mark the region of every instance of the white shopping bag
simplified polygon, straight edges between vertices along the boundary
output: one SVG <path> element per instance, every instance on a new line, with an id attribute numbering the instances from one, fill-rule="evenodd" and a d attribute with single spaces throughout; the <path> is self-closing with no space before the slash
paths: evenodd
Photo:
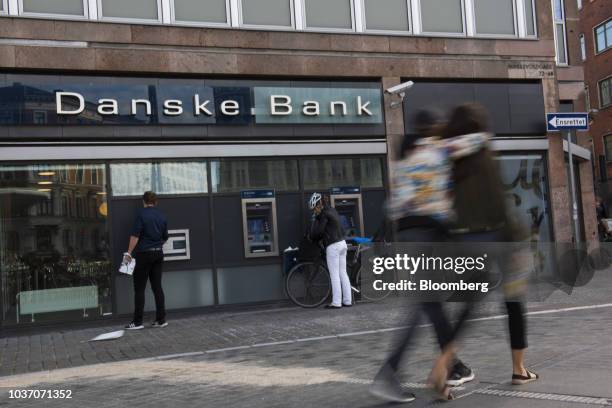
<path id="1" fill-rule="evenodd" d="M 127 252 L 123 254 L 123 259 L 121 264 L 119 268 L 119 272 L 124 274 L 131 275 L 132 275 L 136 265 L 136 260 Z"/>
<path id="2" fill-rule="evenodd" d="M 122 330 L 118 330 L 120 331 L 115 331 L 99 335 L 89 340 L 90 341 L 105 341 L 118 339 L 122 337 L 126 331 Z"/>

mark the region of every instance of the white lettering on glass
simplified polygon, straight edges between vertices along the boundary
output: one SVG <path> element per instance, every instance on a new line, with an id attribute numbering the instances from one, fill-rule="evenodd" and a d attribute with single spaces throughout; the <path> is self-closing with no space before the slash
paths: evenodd
<path id="1" fill-rule="evenodd" d="M 270 95 L 270 105 L 271 115 L 276 116 L 284 116 L 291 115 L 293 111 L 291 104 L 292 99 L 288 96 L 284 95 Z"/>
<path id="2" fill-rule="evenodd" d="M 75 92 L 70 92 L 56 91 L 56 113 L 64 115 L 77 115 L 83 112 L 85 108 L 85 103 L 83 95 Z M 65 109 L 63 103 L 63 98 L 76 98 L 78 101 L 78 106 L 74 109 L 74 104 L 70 104 L 73 109 Z"/>

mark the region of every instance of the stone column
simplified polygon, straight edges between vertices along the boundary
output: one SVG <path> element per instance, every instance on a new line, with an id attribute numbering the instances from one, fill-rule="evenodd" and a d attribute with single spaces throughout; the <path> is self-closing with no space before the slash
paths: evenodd
<path id="1" fill-rule="evenodd" d="M 552 132 L 547 135 L 549 144 L 548 157 L 548 173 L 550 200 L 550 204 L 552 219 L 554 241 L 568 243 L 572 241 L 572 221 L 570 217 L 570 204 L 568 178 L 565 161 L 565 154 L 563 148 L 563 136 L 558 132 Z M 555 78 L 547 78 L 542 80 L 546 112 L 554 112 L 558 111 L 558 90 Z"/>
<path id="2" fill-rule="evenodd" d="M 384 96 L 384 107 L 385 125 L 387 145 L 387 166 L 398 157 L 399 152 L 398 152 L 401 141 L 404 136 L 404 128 L 403 105 L 398 105 L 394 107 L 390 107 L 392 103 L 398 101 L 398 96 L 385 93 Z M 402 82 L 400 77 L 386 77 L 382 79 L 383 91 Z M 406 98 L 410 98 L 410 91 L 408 91 Z"/>

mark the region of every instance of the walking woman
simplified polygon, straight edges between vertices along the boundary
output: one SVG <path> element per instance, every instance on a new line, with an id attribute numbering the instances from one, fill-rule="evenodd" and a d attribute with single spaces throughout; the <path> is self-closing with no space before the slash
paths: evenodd
<path id="1" fill-rule="evenodd" d="M 485 133 L 472 134 L 444 140 L 439 137 L 441 122 L 437 114 L 430 111 L 419 111 L 414 118 L 414 126 L 418 133 L 414 136 L 406 136 L 402 144 L 400 160 L 393 164 L 391 193 L 387 208 L 388 217 L 397 224 L 396 240 L 400 242 L 413 243 L 430 243 L 446 241 L 448 228 L 454 223 L 453 203 L 451 190 L 453 161 L 482 149 L 490 137 Z M 448 377 L 448 369 L 454 358 L 454 340 L 463 320 L 452 329 L 444 315 L 441 302 L 422 302 L 408 323 L 408 328 L 375 378 L 371 389 L 371 393 L 385 400 L 396 402 L 409 402 L 415 399 L 413 394 L 404 393 L 397 378 L 397 371 L 423 314 L 432 322 L 442 352 L 435 364 L 430 377 L 430 381 L 442 399 L 452 399 L 452 394 L 446 384 Z M 427 244 L 423 244 L 422 252 L 427 251 Z"/>
<path id="2" fill-rule="evenodd" d="M 516 241 L 521 238 L 507 213 L 501 178 L 490 150 L 486 147 L 455 162 L 454 175 L 455 210 L 457 217 L 455 228 L 459 233 L 453 236 L 456 241 L 477 243 L 490 242 L 495 243 Z M 527 347 L 526 330 L 526 322 L 523 303 L 518 301 L 506 301 L 513 365 L 512 384 L 519 385 L 537 380 L 539 376 L 526 368 L 524 364 L 524 355 Z M 443 135 L 448 140 L 452 140 L 463 135 L 486 132 L 487 128 L 487 114 L 480 105 L 468 104 L 454 108 Z M 506 266 L 500 263 L 502 270 Z"/>
<path id="3" fill-rule="evenodd" d="M 352 306 L 351 286 L 346 267 L 347 245 L 344 238 L 345 234 L 340 221 L 337 211 L 332 207 L 325 203 L 320 193 L 314 193 L 309 201 L 309 207 L 313 212 L 313 220 L 310 233 L 310 239 L 315 242 L 320 240 L 325 248 L 327 265 L 329 271 L 332 289 L 332 300 L 331 304 L 324 306 L 329 309 L 338 309 Z"/>

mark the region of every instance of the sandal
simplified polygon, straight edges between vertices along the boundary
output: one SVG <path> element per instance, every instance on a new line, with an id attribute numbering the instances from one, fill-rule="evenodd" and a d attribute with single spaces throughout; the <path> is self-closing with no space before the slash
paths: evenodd
<path id="1" fill-rule="evenodd" d="M 531 372 L 527 369 L 525 369 L 526 375 L 513 374 L 512 377 L 512 384 L 515 385 L 521 385 L 538 380 L 539 379 L 539 375 L 535 373 Z"/>

